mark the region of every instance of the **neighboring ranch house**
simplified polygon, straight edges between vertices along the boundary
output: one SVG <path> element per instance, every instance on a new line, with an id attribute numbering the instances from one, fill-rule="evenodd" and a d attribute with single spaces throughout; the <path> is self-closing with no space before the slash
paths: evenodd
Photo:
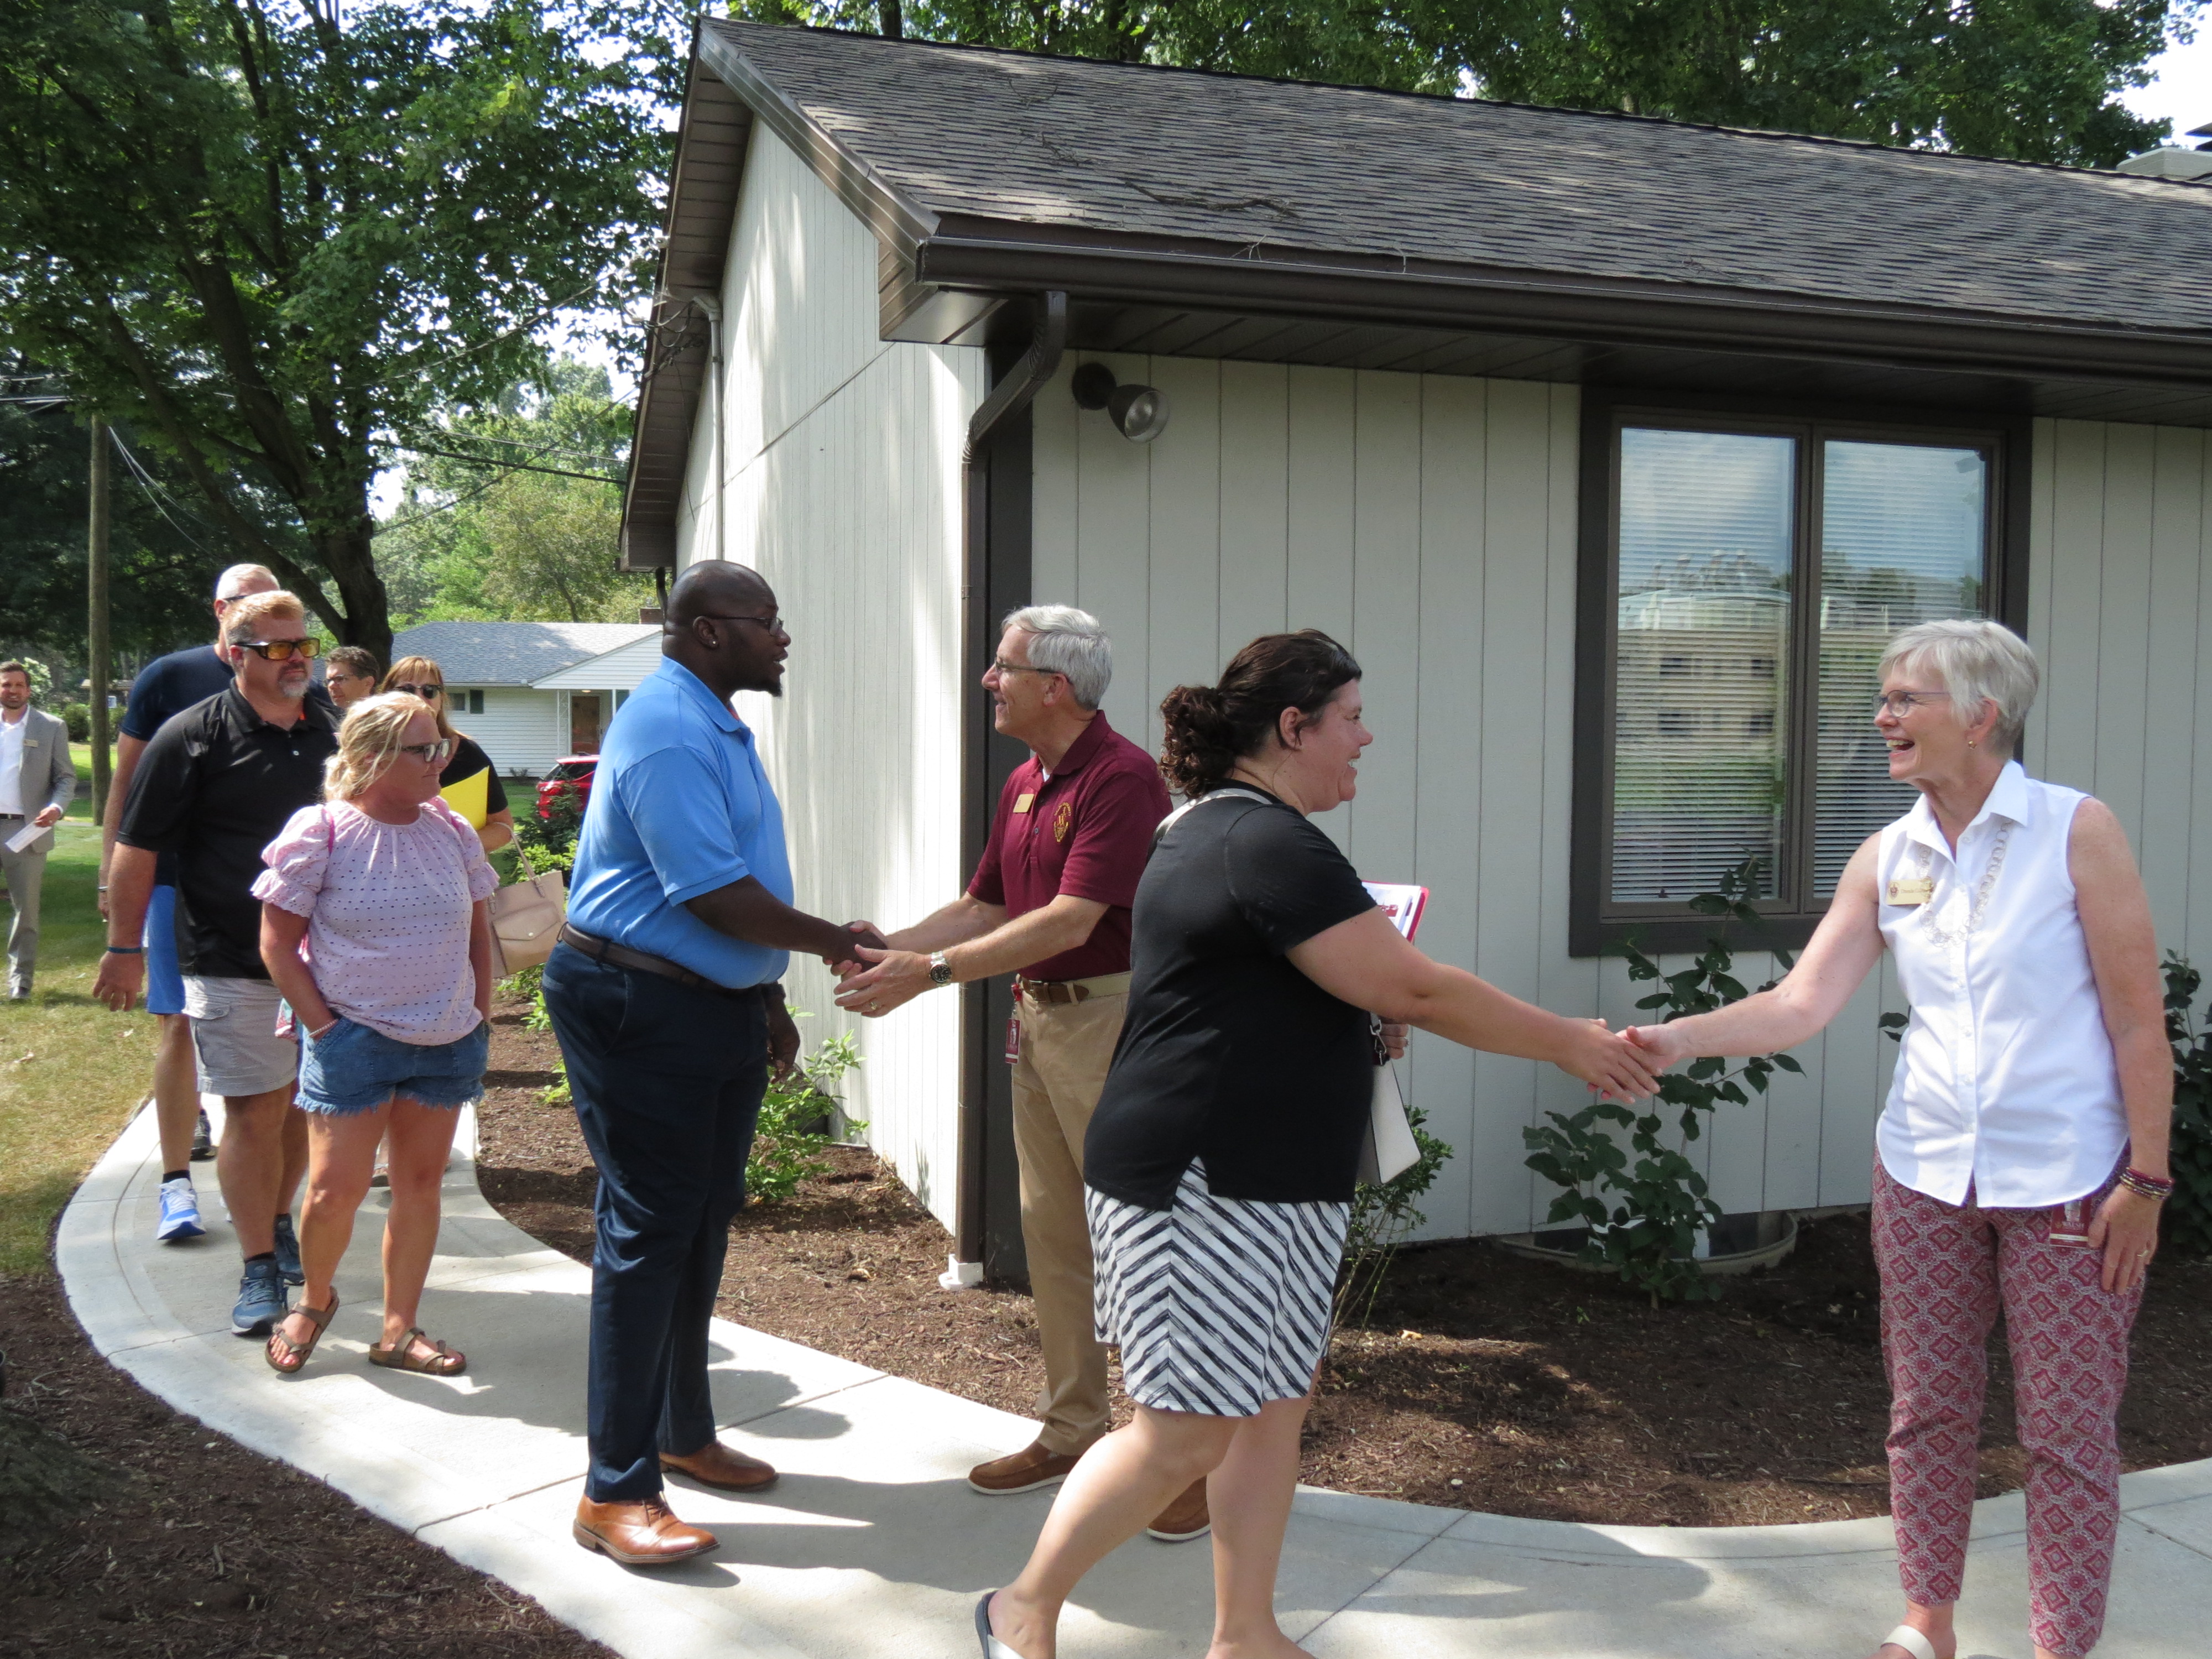
<path id="1" fill-rule="evenodd" d="M 625 508 L 625 562 L 636 569 L 726 555 L 771 580 L 795 635 L 785 698 L 750 702 L 787 809 L 800 902 L 818 913 L 903 925 L 961 890 L 1012 751 L 975 687 L 1008 608 L 1065 599 L 1097 612 L 1115 638 L 1112 722 L 1157 748 L 1157 702 L 1263 630 L 1320 626 L 1359 656 L 1373 730 L 1357 803 L 1320 819 L 1366 876 L 1431 886 L 1424 947 L 1558 1012 L 1632 1018 L 1637 991 L 1601 947 L 1630 930 L 1671 950 L 1703 938 L 1686 901 L 1754 854 L 1778 939 L 1802 942 L 1854 844 L 1911 800 L 1887 781 L 1869 722 L 1875 656 L 1897 628 L 1933 616 L 1991 614 L 2026 631 L 2048 675 L 2024 755 L 2032 773 L 2095 791 L 2134 836 L 2166 947 L 2212 954 L 2212 607 L 2206 520 L 2212 399 L 2212 185 L 1580 112 L 1298 84 L 709 21 L 698 32 Z M 865 1022 L 854 1113 L 973 1258 L 1018 1263 L 1000 984 Z M 1893 1047 L 1876 1029 L 1894 987 L 1872 982 L 1767 1101 L 1723 1113 L 1702 1155 L 1730 1212 L 1863 1203 Z M 1541 1219 L 1551 1194 L 1523 1166 L 1522 1127 L 1584 1094 L 1549 1068 L 1416 1039 L 1410 1094 L 1457 1152 L 1423 1206 L 1435 1236 L 1522 1230 Z M 1166 395 L 1165 430 L 1136 443 L 1071 385 L 1091 365 Z M 829 1011 L 819 967 L 798 965 L 793 1000 Z"/>
<path id="2" fill-rule="evenodd" d="M 449 717 L 456 727 L 477 741 L 502 776 L 541 777 L 563 756 L 597 753 L 601 736 L 621 700 L 659 665 L 659 624 L 452 621 L 422 623 L 395 635 L 393 660 L 416 654 L 438 661 L 450 694 Z"/>

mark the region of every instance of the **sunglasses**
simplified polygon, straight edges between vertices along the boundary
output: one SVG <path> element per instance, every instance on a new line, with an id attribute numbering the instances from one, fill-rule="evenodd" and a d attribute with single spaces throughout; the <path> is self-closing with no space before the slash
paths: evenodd
<path id="1" fill-rule="evenodd" d="M 414 696 L 427 700 L 434 700 L 442 696 L 443 688 L 441 684 L 396 684 L 387 688 L 390 691 Z"/>
<path id="2" fill-rule="evenodd" d="M 284 661 L 296 656 L 310 661 L 320 655 L 322 648 L 321 641 L 313 637 L 296 641 L 236 641 L 232 643 L 255 653 L 266 660 Z"/>
<path id="3" fill-rule="evenodd" d="M 414 744 L 402 744 L 398 751 L 403 755 L 412 757 L 426 763 L 442 764 L 451 757 L 454 746 L 452 741 L 441 739 L 434 742 Z"/>

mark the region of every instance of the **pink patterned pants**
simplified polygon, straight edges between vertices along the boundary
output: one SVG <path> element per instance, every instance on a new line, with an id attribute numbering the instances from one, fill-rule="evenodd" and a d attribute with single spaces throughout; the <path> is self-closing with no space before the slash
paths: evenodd
<path id="1" fill-rule="evenodd" d="M 2059 1210 L 1980 1209 L 1970 1190 L 1964 1206 L 1950 1205 L 1896 1183 L 1875 1161 L 1872 1235 L 1881 1286 L 1883 1343 L 1893 1404 L 1887 1448 L 1902 1585 L 1906 1597 L 1923 1605 L 1954 1602 L 1960 1594 L 1978 1466 L 1977 1449 L 1986 1390 L 1987 1340 L 2002 1305 L 2014 1364 L 2019 1436 L 2028 1459 L 2027 1503 L 2032 1639 L 2054 1654 L 2077 1659 L 2093 1649 L 2103 1628 L 2118 1516 L 2117 1413 L 2127 1377 L 2129 1338 L 2142 1290 L 2109 1295 L 2100 1287 L 2101 1251 L 2050 1238 Z"/>

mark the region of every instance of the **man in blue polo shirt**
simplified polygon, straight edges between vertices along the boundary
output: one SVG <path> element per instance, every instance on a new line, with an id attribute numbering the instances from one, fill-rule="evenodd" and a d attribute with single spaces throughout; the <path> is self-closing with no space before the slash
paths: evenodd
<path id="1" fill-rule="evenodd" d="M 775 1469 L 717 1441 L 708 1379 L 708 1331 L 769 1070 L 788 1072 L 799 1044 L 778 981 L 793 949 L 842 964 L 855 944 L 881 941 L 794 909 L 781 806 L 730 696 L 744 690 L 779 695 L 790 640 L 768 584 L 740 564 L 705 561 L 685 570 L 669 594 L 661 666 L 623 702 L 604 743 L 571 877 L 568 921 L 542 979 L 581 1127 L 599 1170 L 588 1400 L 589 1471 L 572 1532 L 579 1543 L 633 1567 L 674 1563 L 715 1547 L 714 1534 L 677 1521 L 662 1498 L 665 1470 L 722 1491 L 755 1492 L 775 1481 Z"/>

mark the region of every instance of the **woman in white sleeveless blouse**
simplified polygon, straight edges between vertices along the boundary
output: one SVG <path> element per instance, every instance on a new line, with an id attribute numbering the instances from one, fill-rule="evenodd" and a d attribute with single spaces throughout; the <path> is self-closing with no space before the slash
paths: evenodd
<path id="1" fill-rule="evenodd" d="M 2127 1346 L 2166 1192 L 2172 1077 L 2150 908 L 2120 824 L 2094 797 L 2029 779 L 2013 756 L 2039 678 L 2029 648 L 1998 623 L 1955 621 L 1928 623 L 1901 633 L 1884 654 L 1875 721 L 1888 745 L 1890 775 L 1921 791 L 1919 805 L 1860 847 L 1798 965 L 1777 987 L 1719 1012 L 1630 1033 L 1659 1063 L 1782 1050 L 1813 1036 L 1840 1012 L 1887 947 L 1912 1012 L 1876 1138 L 1872 1229 L 1881 1281 L 1885 1358 L 1893 1396 L 1888 1449 L 1906 1620 L 1884 1640 L 1879 1659 L 1954 1659 L 1953 1605 L 1960 1594 L 1974 1492 L 1989 1333 L 2002 1308 L 2013 1356 L 2021 1437 L 2027 1455 L 2031 1631 L 2038 1659 L 2080 1659 L 2101 1634 L 2118 1516 L 2116 1414 L 2126 1378 Z"/>

